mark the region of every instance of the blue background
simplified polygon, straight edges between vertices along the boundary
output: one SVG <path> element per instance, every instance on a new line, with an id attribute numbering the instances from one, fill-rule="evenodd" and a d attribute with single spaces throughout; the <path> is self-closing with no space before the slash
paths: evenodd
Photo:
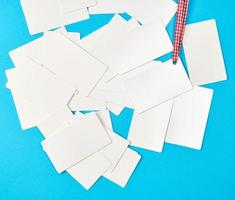
<path id="1" fill-rule="evenodd" d="M 138 200 L 147 199 L 183 199 L 235 199 L 235 122 L 235 105 L 235 94 L 234 90 L 235 80 L 235 43 L 234 39 L 235 31 L 235 3 L 231 0 L 224 1 L 214 0 L 191 0 L 188 23 L 215 18 L 218 26 L 229 79 L 228 81 L 214 84 L 207 86 L 214 89 L 215 93 L 209 119 L 202 152 L 172 145 L 166 144 L 162 154 L 136 149 L 143 157 L 141 162 L 126 188 L 123 189 L 109 181 L 102 179 L 89 191 L 84 190 L 78 183 L 66 174 L 58 175 L 41 148 L 40 142 L 43 138 L 37 129 L 33 129 L 25 131 L 21 130 L 17 115 L 10 92 L 5 88 L 6 78 L 4 71 L 13 66 L 7 52 L 40 36 L 29 36 L 25 20 L 18 0 L 0 0 L 0 200 L 53 199 L 79 200 L 132 199 Z M 68 30 L 81 32 L 83 37 L 109 21 L 113 15 L 95 15 L 86 21 L 69 26 Z M 127 109 L 118 117 L 112 115 L 115 130 L 123 136 L 127 136 L 132 111 Z M 172 36 L 174 24 L 174 19 L 169 26 L 168 31 Z"/>

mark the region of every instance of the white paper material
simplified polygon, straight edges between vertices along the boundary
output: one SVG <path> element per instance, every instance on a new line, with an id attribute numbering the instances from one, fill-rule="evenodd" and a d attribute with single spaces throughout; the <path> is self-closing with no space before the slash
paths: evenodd
<path id="1" fill-rule="evenodd" d="M 199 87 L 194 87 L 194 89 L 176 98 L 175 98 L 173 107 L 166 138 L 166 142 L 187 147 L 192 148 L 199 150 L 201 149 L 208 116 L 212 99 L 213 94 L 213 90 L 205 88 Z"/>
<path id="2" fill-rule="evenodd" d="M 55 32 L 60 32 L 65 34 L 69 33 L 68 34 L 70 33 L 68 32 L 67 31 L 65 27 L 61 27 L 55 30 L 46 30 L 43 34 L 44 36 L 48 34 L 53 34 Z"/>
<path id="3" fill-rule="evenodd" d="M 120 105 L 108 102 L 107 103 L 107 109 L 117 116 L 119 116 L 121 113 L 125 108 L 125 106 L 124 105 Z"/>
<path id="4" fill-rule="evenodd" d="M 160 61 L 152 61 L 150 62 L 145 64 L 130 71 L 124 74 L 122 74 L 122 76 L 123 80 L 127 80 L 133 78 L 138 75 L 146 71 L 156 68 L 158 64 L 162 64 L 161 63 Z M 125 83 L 124 86 L 125 88 Z"/>
<path id="5" fill-rule="evenodd" d="M 83 20 L 90 18 L 86 9 L 78 10 L 78 11 L 66 14 L 62 14 L 60 6 L 58 0 L 29 0 L 31 1 L 25 0 L 21 0 L 21 3 L 30 33 L 30 34 L 34 34 L 42 32 L 62 26 Z"/>
<path id="6" fill-rule="evenodd" d="M 86 189 L 89 190 L 105 172 L 106 171 L 110 168 L 111 164 L 101 153 L 98 152 L 78 163 L 78 164 L 67 170 L 68 173 L 76 180 Z"/>
<path id="7" fill-rule="evenodd" d="M 113 171 L 116 167 L 121 158 L 126 150 L 129 144 L 129 141 L 123 138 L 117 134 L 107 129 L 107 131 L 112 141 L 113 142 L 106 147 L 101 150 L 100 151 L 101 154 L 108 160 L 112 163 L 112 165 L 109 169 L 109 171 Z"/>
<path id="8" fill-rule="evenodd" d="M 74 42 L 77 43 L 80 41 L 80 33 L 78 32 L 69 32 L 65 33 L 68 38 Z"/>
<path id="9" fill-rule="evenodd" d="M 120 4 L 122 4 L 122 0 L 97 0 L 97 3 L 94 7 L 90 7 L 89 9 L 89 13 L 92 14 L 108 14 L 117 13 L 121 13 L 125 12 L 125 7 L 124 9 L 122 5 Z"/>
<path id="10" fill-rule="evenodd" d="M 30 48 L 26 48 L 27 55 L 38 63 L 42 64 L 46 68 L 47 68 L 51 71 L 57 75 L 61 77 L 69 83 L 75 86 L 79 91 L 85 95 L 87 95 L 91 92 L 107 70 L 109 68 L 103 64 L 74 43 L 68 38 L 60 32 L 54 32 L 53 35 L 44 36 L 44 40 L 39 40 L 35 45 Z"/>
<path id="11" fill-rule="evenodd" d="M 112 92 L 108 92 L 100 90 L 94 90 L 90 95 L 90 97 L 107 102 L 108 107 L 111 109 L 111 103 L 114 104 L 116 104 L 118 107 L 118 109 L 126 106 L 130 108 L 134 107 L 133 106 L 133 104 L 130 98 L 127 93 Z M 116 108 L 113 109 L 116 110 Z M 117 105 L 121 105 L 119 106 Z"/>
<path id="12" fill-rule="evenodd" d="M 132 150 L 128 148 L 119 162 L 115 169 L 111 172 L 109 171 L 104 174 L 104 177 L 117 184 L 121 186 L 121 187 L 125 187 L 138 164 L 141 158 L 141 157 L 139 154 Z"/>
<path id="13" fill-rule="evenodd" d="M 79 10 L 83 8 L 85 8 L 90 7 L 96 5 L 96 0 L 59 0 L 59 1 L 61 8 L 61 9 L 63 13 L 67 13 Z"/>
<path id="14" fill-rule="evenodd" d="M 162 152 L 163 147 L 165 140 L 165 138 L 172 109 L 173 101 L 173 100 L 171 100 L 151 109 L 141 114 L 135 113 L 137 112 L 134 113 L 129 133 L 128 137 L 128 141 L 129 139 L 131 145 L 134 146 L 158 152 Z"/>
<path id="15" fill-rule="evenodd" d="M 103 79 L 103 81 L 108 81 L 116 75 L 115 69 L 115 65 L 112 65 L 115 60 L 113 62 L 109 62 L 109 54 L 114 51 L 115 47 L 114 41 L 122 35 L 126 34 L 126 33 L 135 28 L 141 26 L 135 21 L 137 20 L 131 20 L 127 21 L 124 19 L 119 15 L 115 15 L 109 23 L 100 29 L 96 31 L 84 38 L 79 42 L 79 46 L 80 46 L 89 52 L 89 53 L 97 58 L 109 66 L 109 71 L 105 75 Z M 114 55 L 113 59 L 117 59 L 116 58 L 119 54 L 115 55 Z M 99 51 L 96 50 L 99 49 Z M 99 84 L 98 87 L 99 89 Z"/>
<path id="16" fill-rule="evenodd" d="M 63 81 L 53 74 L 32 62 L 30 65 L 26 65 L 22 68 L 15 68 L 11 70 L 7 71 L 7 75 L 11 90 L 22 96 L 26 100 L 36 104 L 34 106 L 41 104 L 45 105 L 50 111 L 50 108 L 66 105 L 71 98 L 75 91 L 75 88 L 69 85 Z"/>
<path id="17" fill-rule="evenodd" d="M 54 135 L 48 138 L 42 142 L 43 148 L 52 162 L 58 173 L 60 173 L 70 168 L 84 159 L 108 145 L 111 141 L 106 131 L 95 114 L 90 114 L 85 117 L 80 118 L 76 118 L 67 125 L 64 129 L 60 130 Z"/>
<path id="18" fill-rule="evenodd" d="M 109 111 L 107 110 L 103 110 L 105 111 L 100 111 L 96 112 L 97 115 L 99 119 L 103 125 L 106 129 L 113 130 L 112 123 Z"/>
<path id="19" fill-rule="evenodd" d="M 68 172 L 68 173 L 87 189 L 87 190 L 91 188 L 100 177 L 107 171 L 111 172 L 114 170 L 128 146 L 129 142 L 116 134 L 109 130 L 107 130 L 110 137 L 112 141 L 112 143 L 107 146 L 99 151 L 93 154 L 87 158 L 78 163 L 74 166 L 66 171 Z"/>
<path id="20" fill-rule="evenodd" d="M 120 31 L 126 30 L 128 22 L 123 18 L 119 15 L 114 15 L 110 22 L 104 26 L 90 34 L 82 39 L 79 44 L 81 46 L 85 49 L 92 53 L 92 55 L 95 55 L 97 48 L 101 47 L 103 44 L 107 42 L 113 38 L 118 37 L 116 36 L 122 32 Z"/>
<path id="21" fill-rule="evenodd" d="M 67 30 L 63 27 L 53 31 L 48 31 L 44 32 L 44 34 L 45 38 L 43 37 L 41 37 L 35 40 L 9 52 L 9 54 L 13 62 L 17 68 L 19 67 L 23 67 L 29 63 L 34 62 L 37 64 L 43 65 L 42 61 L 46 59 L 44 57 L 43 60 L 38 59 L 44 56 L 44 54 L 42 50 L 45 41 L 44 40 L 49 35 L 51 35 L 53 38 L 54 33 L 58 32 L 65 35 L 68 38 L 74 42 L 76 42 L 80 41 L 80 33 L 76 32 L 67 32 Z"/>
<path id="22" fill-rule="evenodd" d="M 87 158 L 81 161 L 72 167 L 66 170 L 75 180 L 77 180 L 85 189 L 89 190 L 96 182 L 113 164 L 104 157 L 100 152 L 96 152 Z M 55 132 L 62 128 L 68 126 L 66 125 L 70 123 L 70 121 L 77 117 L 84 118 L 87 116 L 79 113 L 77 113 L 74 116 L 68 108 L 62 108 L 55 113 L 47 119 L 41 124 L 40 124 L 39 128 L 42 132 L 44 134 L 45 138 L 52 136 Z"/>
<path id="23" fill-rule="evenodd" d="M 21 98 L 19 98 L 19 95 L 15 95 L 15 94 L 13 91 L 12 94 L 14 101 L 15 105 L 18 115 L 21 126 L 22 129 L 24 130 L 35 127 L 36 126 L 43 120 L 48 117 L 48 110 L 42 109 L 35 109 L 35 105 L 29 102 L 28 102 Z"/>
<path id="24" fill-rule="evenodd" d="M 102 84 L 99 84 L 97 88 L 97 89 L 108 92 L 115 92 L 122 93 L 126 93 L 126 89 L 124 84 L 124 80 L 122 76 L 118 75 L 117 75 L 109 81 L 105 82 L 103 82 L 101 81 Z"/>
<path id="25" fill-rule="evenodd" d="M 207 21 L 201 22 L 193 24 L 187 25 L 183 42 L 183 45 L 187 63 L 187 65 L 191 81 L 192 81 L 193 85 L 202 85 L 216 82 L 226 80 L 227 78 L 220 42 L 215 20 L 209 20 Z"/>
<path id="26" fill-rule="evenodd" d="M 172 49 L 172 45 L 168 35 L 162 23 L 158 18 L 155 21 L 142 26 L 136 28 L 126 34 L 124 34 L 118 39 L 114 41 L 115 49 L 111 53 L 111 57 L 108 57 L 107 64 L 115 68 L 117 73 L 122 74 L 142 65 L 159 57 L 165 54 L 170 52 Z M 116 59 L 108 60 L 112 58 Z"/>
<path id="27" fill-rule="evenodd" d="M 176 12 L 177 8 L 177 4 L 174 1 L 170 0 L 148 0 L 147 4 L 146 1 L 142 0 L 97 0 L 97 5 L 93 7 L 89 8 L 89 13 L 92 14 L 99 14 L 122 13 L 126 12 L 127 13 L 133 17 L 134 17 L 143 24 L 153 20 L 160 17 L 163 21 L 166 26 L 170 21 Z"/>
<path id="28" fill-rule="evenodd" d="M 65 25 L 67 25 L 78 22 L 89 19 L 89 14 L 87 9 L 81 9 L 77 11 L 71 12 L 64 14 L 64 15 L 62 19 L 62 23 L 63 27 Z"/>
<path id="29" fill-rule="evenodd" d="M 105 110 L 106 108 L 106 103 L 103 101 L 95 99 L 90 97 L 86 97 L 86 96 L 79 93 L 75 95 L 74 96 L 71 100 L 69 104 L 69 108 L 73 111 L 94 111 Z"/>
<path id="30" fill-rule="evenodd" d="M 89 52 L 104 63 L 109 66 L 114 77 L 117 73 L 121 74 L 131 70 L 142 65 L 151 61 L 163 55 L 172 51 L 172 45 L 168 35 L 160 19 L 156 19 L 154 22 L 149 23 L 143 26 L 138 26 L 133 22 L 127 23 L 127 26 L 121 26 L 117 29 L 112 28 L 108 31 L 110 36 L 108 40 L 105 33 L 105 37 L 99 38 L 99 42 L 95 44 L 93 43 L 91 44 L 81 41 L 80 45 Z M 135 26 L 135 28 L 132 27 Z M 99 51 L 96 50 L 99 49 Z"/>
<path id="31" fill-rule="evenodd" d="M 70 111 L 68 107 L 64 107 L 57 110 L 57 111 L 47 118 L 40 123 L 38 124 L 38 128 L 40 131 L 44 136 L 46 138 L 50 136 L 51 136 L 57 132 L 59 128 L 65 125 L 68 121 L 72 120 L 74 116 L 71 111 Z"/>
<path id="32" fill-rule="evenodd" d="M 24 67 L 16 68 L 7 71 L 8 82 L 8 86 L 10 87 L 14 99 L 18 114 L 22 129 L 32 128 L 37 125 L 43 120 L 53 113 L 61 107 L 65 106 L 69 101 L 75 92 L 75 88 L 72 87 L 57 77 L 53 74 L 37 65 L 29 59 Z"/>
<path id="33" fill-rule="evenodd" d="M 30 65 L 33 61 L 36 64 L 41 64 L 36 62 L 32 59 L 27 55 L 27 51 L 32 51 L 36 53 L 38 53 L 37 48 L 39 43 L 40 45 L 44 39 L 45 34 L 46 35 L 52 34 L 52 32 L 47 31 L 49 32 L 44 32 L 44 36 L 39 38 L 33 41 L 15 49 L 9 52 L 9 55 L 16 68 L 23 67 L 26 65 Z M 58 33 L 58 31 L 60 32 L 63 30 L 56 30 Z"/>
<path id="34" fill-rule="evenodd" d="M 107 82 L 103 82 L 101 81 L 94 92 L 92 92 L 91 96 L 98 99 L 102 99 L 106 101 L 106 105 L 108 110 L 109 110 L 113 113 L 118 116 L 122 112 L 125 107 L 133 108 L 134 110 L 134 106 L 131 100 L 128 95 L 125 85 L 125 80 L 127 80 L 140 74 L 148 70 L 156 68 L 158 64 L 162 63 L 158 61 L 152 61 L 148 63 L 136 68 L 135 69 L 120 76 L 121 75 L 116 75 L 114 78 Z"/>
<path id="35" fill-rule="evenodd" d="M 167 101 L 179 95 L 192 89 L 192 87 L 182 64 L 179 60 L 177 65 L 173 65 L 171 60 L 166 62 L 156 66 L 156 68 L 147 71 L 136 76 L 135 77 L 125 81 L 125 84 L 131 99 L 133 103 L 137 113 L 141 113 L 151 108 Z"/>
<path id="36" fill-rule="evenodd" d="M 176 12 L 177 8 L 177 4 L 174 1 L 170 0 L 148 0 L 147 2 L 144 0 L 123 0 L 122 5 L 126 12 L 133 17 L 134 17 L 140 22 L 143 24 L 147 23 L 159 17 L 162 19 L 165 26 L 168 24 L 173 17 Z"/>

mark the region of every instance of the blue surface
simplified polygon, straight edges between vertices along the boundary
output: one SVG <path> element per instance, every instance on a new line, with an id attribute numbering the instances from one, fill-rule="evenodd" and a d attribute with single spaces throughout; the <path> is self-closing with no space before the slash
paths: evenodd
<path id="1" fill-rule="evenodd" d="M 215 89 L 214 97 L 202 151 L 197 151 L 172 145 L 166 145 L 162 154 L 136 149 L 143 157 L 142 161 L 125 189 L 121 188 L 109 181 L 102 179 L 89 191 L 84 190 L 78 183 L 66 174 L 58 175 L 41 148 L 40 142 L 43 138 L 36 129 L 24 131 L 21 130 L 16 112 L 10 92 L 4 86 L 6 82 L 5 70 L 13 66 L 7 52 L 40 36 L 30 36 L 20 7 L 19 0 L 0 0 L 0 200 L 38 200 L 63 200 L 78 200 L 133 199 L 137 200 L 150 199 L 177 199 L 182 200 L 215 199 L 235 199 L 235 129 L 235 105 L 235 94 L 234 90 L 235 80 L 235 43 L 234 39 L 235 31 L 235 3 L 231 0 L 224 1 L 214 0 L 191 0 L 189 22 L 196 22 L 212 18 L 216 18 L 219 31 L 229 78 L 227 82 L 216 83 L 207 87 Z M 111 15 L 101 15 L 99 16 L 92 16 L 90 20 L 70 26 L 68 30 L 81 32 L 84 36 L 111 20 Z M 129 122 L 131 118 L 131 111 L 126 109 L 119 118 L 113 116 L 115 130 L 123 136 L 127 135 Z M 173 21 L 168 28 L 169 33 L 173 33 Z"/>

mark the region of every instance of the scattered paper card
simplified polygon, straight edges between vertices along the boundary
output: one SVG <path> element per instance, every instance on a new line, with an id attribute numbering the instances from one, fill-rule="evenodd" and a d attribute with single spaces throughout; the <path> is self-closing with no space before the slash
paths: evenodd
<path id="1" fill-rule="evenodd" d="M 129 141 L 121 137 L 117 134 L 107 129 L 106 129 L 112 141 L 113 142 L 101 150 L 100 151 L 101 154 L 112 163 L 112 165 L 109 170 L 109 171 L 113 171 L 116 167 L 122 156 L 126 150 L 129 144 Z"/>
<path id="2" fill-rule="evenodd" d="M 65 13 L 61 12 L 60 7 L 59 1 L 57 0 L 29 0 L 31 1 L 25 0 L 21 0 L 21 3 L 24 13 L 28 26 L 29 30 L 31 34 L 34 34 L 42 32 L 59 27 L 76 22 L 84 20 L 89 18 L 89 15 L 87 9 L 78 10 L 78 11 L 70 13 Z"/>
<path id="3" fill-rule="evenodd" d="M 101 153 L 98 152 L 80 162 L 74 166 L 68 169 L 67 172 L 77 181 L 86 189 L 89 190 L 105 172 L 110 168 L 111 164 Z"/>
<path id="4" fill-rule="evenodd" d="M 109 66 L 113 73 L 114 77 L 117 73 L 122 74 L 151 61 L 168 53 L 172 50 L 172 45 L 169 37 L 166 31 L 160 18 L 159 18 L 149 23 L 142 26 L 138 25 L 137 27 L 133 28 L 128 28 L 130 23 L 123 23 L 127 26 L 122 26 L 118 29 L 111 26 L 111 31 L 108 32 L 111 37 L 104 34 L 105 37 L 99 37 L 98 43 L 99 45 L 92 43 L 87 45 L 82 39 L 80 45 L 89 52 L 97 58 L 102 61 L 108 66 Z M 85 41 L 87 40 L 84 38 Z M 133 25 L 136 26 L 136 24 Z M 99 51 L 96 50 L 99 49 Z"/>
<path id="5" fill-rule="evenodd" d="M 35 51 L 28 51 L 27 53 L 29 57 L 41 64 L 57 75 L 61 77 L 69 83 L 70 83 L 74 86 L 81 92 L 85 95 L 87 95 L 91 92 L 107 70 L 109 68 L 89 54 L 84 50 L 77 45 L 63 34 L 59 32 L 55 32 L 53 35 L 52 34 L 43 37 L 42 44 L 38 43 L 36 50 L 37 50 L 37 54 Z"/>
<path id="6" fill-rule="evenodd" d="M 109 111 L 107 110 L 103 110 L 105 111 L 100 111 L 96 112 L 97 115 L 103 125 L 106 129 L 113 130 L 112 125 L 112 123 Z"/>
<path id="7" fill-rule="evenodd" d="M 111 172 L 109 171 L 104 174 L 104 177 L 108 179 L 121 186 L 121 187 L 125 187 L 129 180 L 131 176 L 138 164 L 141 158 L 141 157 L 139 154 L 132 150 L 128 148 L 119 162 L 114 171 Z"/>
<path id="8" fill-rule="evenodd" d="M 124 13 L 125 11 L 125 9 L 121 6 L 122 0 L 97 0 L 97 2 L 96 6 L 92 7 L 89 8 L 89 13 L 92 14 L 103 14 L 120 13 Z"/>
<path id="9" fill-rule="evenodd" d="M 70 168 L 82 160 L 88 157 L 101 149 L 111 143 L 111 140 L 106 131 L 95 114 L 89 114 L 86 118 L 82 117 L 83 118 L 77 118 L 68 123 L 68 124 L 65 128 L 58 131 L 57 133 L 43 141 L 42 144 L 43 148 L 52 162 L 58 172 L 60 173 Z"/>
<path id="10" fill-rule="evenodd" d="M 78 93 L 77 95 L 76 93 L 69 103 L 69 108 L 73 111 L 95 111 L 104 110 L 106 109 L 106 105 L 105 101 L 98 100 L 90 97 L 85 97 L 87 96 L 80 94 L 82 93 Z"/>
<path id="11" fill-rule="evenodd" d="M 177 4 L 174 1 L 170 0 L 148 0 L 147 4 L 146 1 L 142 0 L 97 0 L 97 4 L 94 6 L 89 8 L 89 13 L 92 14 L 102 14 L 119 13 L 123 13 L 125 12 L 136 19 L 143 24 L 153 20 L 160 17 L 163 21 L 165 25 L 167 25 L 173 17 L 176 12 L 177 8 Z"/>
<path id="12" fill-rule="evenodd" d="M 174 1 L 170 0 L 148 0 L 148 3 L 144 0 L 123 0 L 122 3 L 123 8 L 126 9 L 126 12 L 133 17 L 134 17 L 140 22 L 143 24 L 147 23 L 159 17 L 161 18 L 165 26 L 168 24 L 175 14 L 177 9 L 177 5 Z"/>
<path id="13" fill-rule="evenodd" d="M 176 98 L 175 98 L 171 116 L 169 124 L 166 138 L 166 142 L 174 144 L 192 148 L 200 150 L 202 146 L 203 139 L 207 121 L 211 104 L 213 94 L 213 90 L 205 88 L 199 87 L 194 87 L 192 90 Z"/>
<path id="14" fill-rule="evenodd" d="M 95 1 L 97 0 L 78 0 L 80 1 L 76 0 L 59 0 L 62 12 L 65 13 L 73 12 L 75 11 L 89 7 L 95 6 L 97 2 Z"/>
<path id="15" fill-rule="evenodd" d="M 162 64 L 161 63 L 160 61 L 152 61 L 150 62 L 145 64 L 130 71 L 126 73 L 122 74 L 122 76 L 123 80 L 127 80 L 135 77 L 140 74 L 142 74 L 142 73 L 152 69 L 156 68 L 158 64 Z"/>
<path id="16" fill-rule="evenodd" d="M 121 113 L 125 108 L 124 104 L 122 105 L 117 104 L 109 102 L 108 101 L 106 105 L 108 110 L 117 116 L 119 116 Z"/>
<path id="17" fill-rule="evenodd" d="M 127 89 L 135 108 L 137 113 L 141 113 L 145 111 L 169 100 L 179 95 L 192 89 L 192 87 L 182 64 L 180 61 L 175 65 L 173 65 L 171 60 L 161 64 L 157 64 L 156 68 L 149 70 L 134 77 L 128 80 L 125 80 L 125 84 Z"/>
<path id="18" fill-rule="evenodd" d="M 134 146 L 154 151 L 158 152 L 162 152 L 163 147 L 168 126 L 172 109 L 173 101 L 174 100 L 171 100 L 151 109 L 141 114 L 135 113 L 137 112 L 134 113 L 129 133 L 128 137 L 128 141 L 129 139 L 131 145 Z"/>
<path id="19" fill-rule="evenodd" d="M 183 42 L 184 49 L 189 73 L 192 84 L 197 86 L 216 82 L 226 80 L 227 78 L 220 42 L 215 20 L 211 20 L 188 25 L 186 26 L 185 35 Z"/>
<path id="20" fill-rule="evenodd" d="M 189 79 L 180 59 L 175 66 L 171 60 L 162 63 L 154 60 L 172 51 L 172 44 L 165 27 L 170 22 L 176 11 L 177 4 L 171 0 L 105 0 L 20 0 L 30 34 L 43 33 L 42 36 L 8 53 L 16 67 L 6 71 L 8 81 L 6 87 L 11 91 L 22 129 L 37 127 L 45 138 L 42 142 L 42 147 L 58 173 L 66 171 L 88 191 L 102 176 L 119 185 L 125 187 L 141 158 L 139 154 L 128 147 L 129 145 L 161 153 L 165 142 L 200 150 L 202 146 L 204 136 L 213 94 L 213 90 L 197 86 L 227 79 L 217 28 L 214 20 L 187 25 L 183 43 L 190 79 Z M 64 26 L 76 22 L 89 18 L 89 14 L 115 13 L 127 12 L 133 18 L 126 20 L 119 15 L 115 14 L 107 24 L 81 39 L 79 32 L 68 32 Z M 132 108 L 134 113 L 127 140 L 116 133 L 110 115 L 110 111 L 118 116 L 125 107 Z"/>
<path id="21" fill-rule="evenodd" d="M 37 125 L 44 119 L 50 116 L 50 115 L 61 107 L 66 106 L 68 102 L 71 98 L 75 92 L 75 88 L 69 85 L 60 79 L 50 72 L 42 68 L 33 62 L 26 62 L 26 64 L 20 68 L 14 68 L 7 71 L 8 85 L 12 92 L 17 110 L 19 115 L 20 122 L 23 129 L 31 128 Z"/>
<path id="22" fill-rule="evenodd" d="M 67 106 L 64 107 L 57 110 L 57 111 L 37 125 L 38 128 L 44 136 L 46 138 L 50 136 L 51 136 L 57 132 L 60 127 L 62 127 L 68 123 L 68 121 L 72 120 L 74 116 L 71 111 Z"/>

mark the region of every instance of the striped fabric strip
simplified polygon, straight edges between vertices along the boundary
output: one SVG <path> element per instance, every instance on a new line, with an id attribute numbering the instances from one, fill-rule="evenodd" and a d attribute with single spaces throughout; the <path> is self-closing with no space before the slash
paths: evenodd
<path id="1" fill-rule="evenodd" d="M 189 1 L 190 0 L 179 0 L 177 13 L 177 17 L 175 30 L 174 45 L 173 53 L 173 57 L 172 59 L 175 64 L 178 60 L 179 55 L 182 42 L 184 34 L 186 22 L 188 9 Z"/>

